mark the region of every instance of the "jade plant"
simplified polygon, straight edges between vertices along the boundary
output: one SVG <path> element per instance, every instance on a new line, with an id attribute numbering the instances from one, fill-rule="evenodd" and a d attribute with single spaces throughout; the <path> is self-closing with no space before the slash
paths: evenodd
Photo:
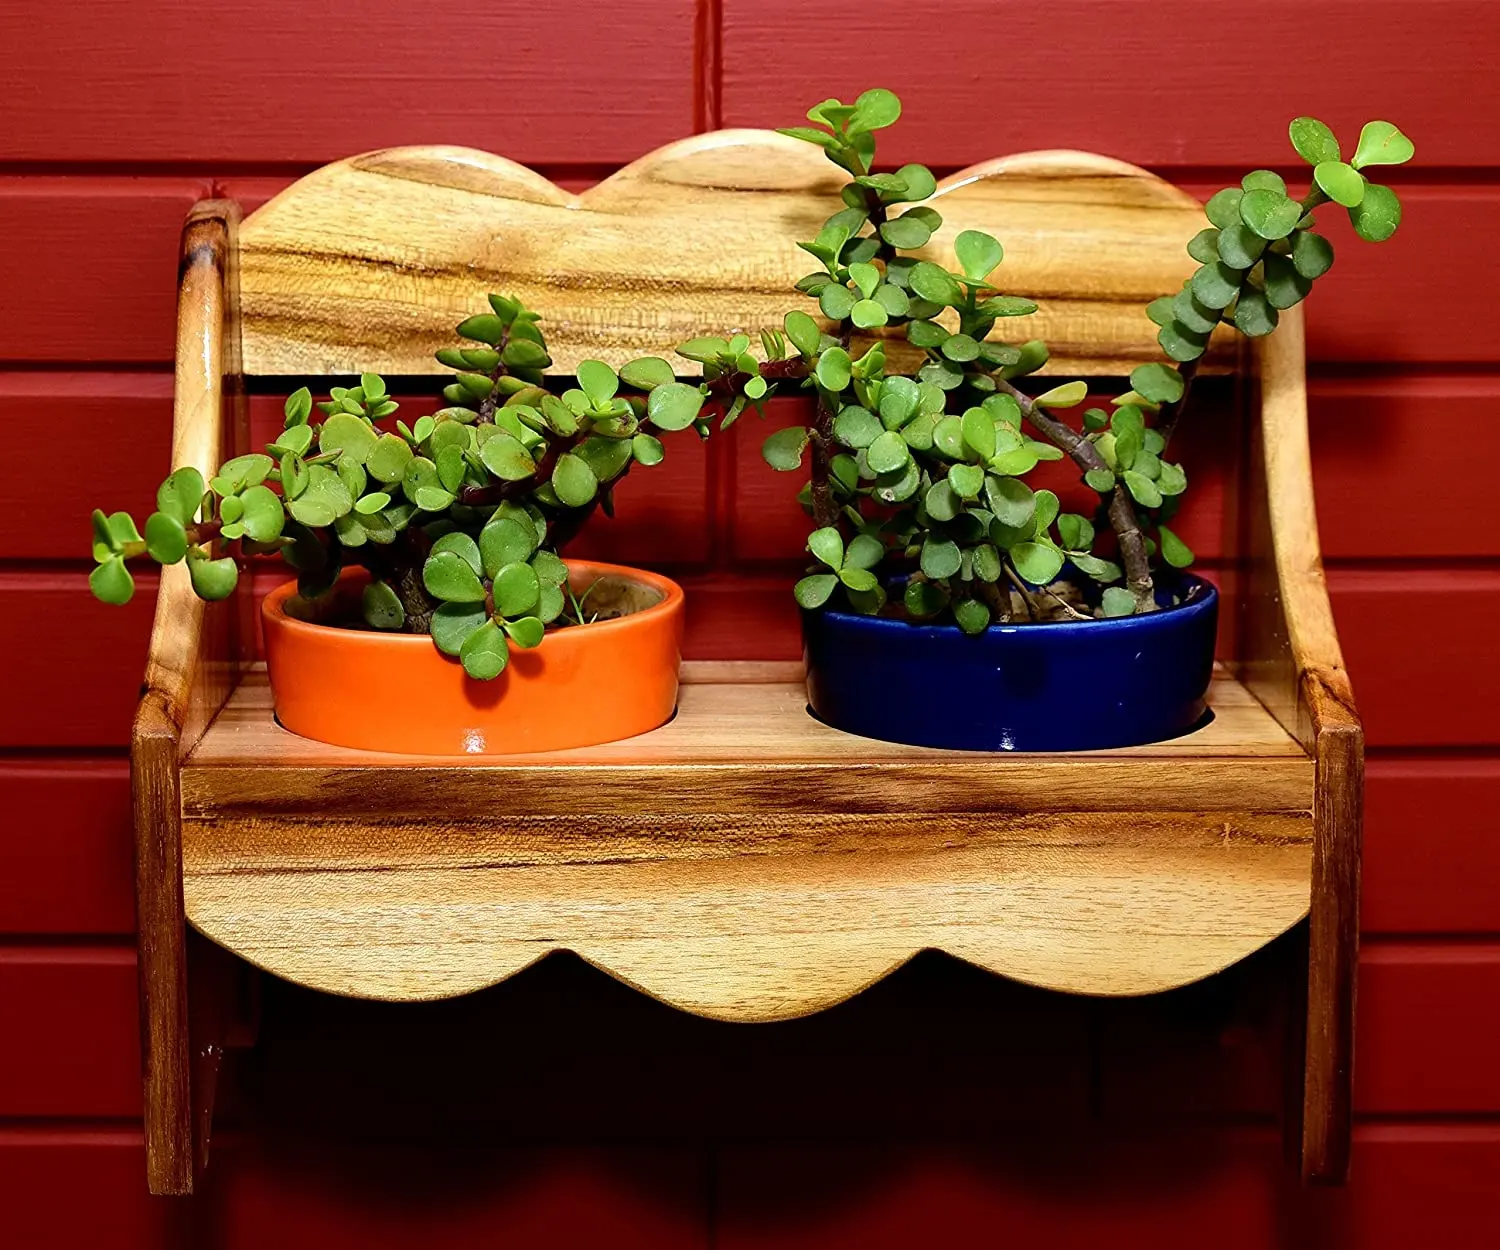
<path id="1" fill-rule="evenodd" d="M 362 595 L 362 625 L 375 630 L 427 633 L 474 678 L 491 679 L 506 669 L 510 646 L 535 647 L 547 628 L 589 620 L 586 596 L 574 597 L 559 550 L 598 507 L 611 513 L 613 491 L 634 465 L 655 466 L 665 455 L 658 434 L 694 428 L 705 438 L 709 428 L 701 414 L 707 387 L 677 381 L 667 360 L 644 356 L 616 370 L 596 359 L 579 363 L 576 386 L 555 395 L 543 387 L 543 371 L 551 364 L 537 313 L 504 296 L 490 295 L 490 310 L 462 321 L 456 332 L 468 345 L 437 351 L 437 360 L 458 374 L 442 391 L 448 406 L 406 425 L 382 378 L 369 372 L 316 405 L 305 387 L 286 400 L 284 430 L 262 451 L 232 458 L 206 483 L 196 468 L 178 468 L 160 485 L 155 510 L 140 528 L 127 512 L 93 513 L 95 567 L 89 579 L 94 595 L 111 604 L 129 601 L 134 583 L 125 561 L 144 555 L 165 566 L 185 561 L 196 593 L 208 601 L 232 594 L 246 558 L 277 554 L 298 573 L 299 594 L 313 601 L 327 593 L 346 566 L 363 566 L 371 575 Z"/>
<path id="2" fill-rule="evenodd" d="M 1194 555 L 1171 527 L 1188 482 L 1170 447 L 1211 335 L 1222 324 L 1253 338 L 1273 332 L 1280 312 L 1300 302 L 1333 264 L 1333 250 L 1314 215 L 1325 204 L 1344 208 L 1359 238 L 1381 243 L 1400 225 L 1400 203 L 1391 188 L 1368 180 L 1366 169 L 1410 160 L 1413 145 L 1393 124 L 1367 123 L 1349 160 L 1328 126 L 1305 116 L 1290 123 L 1292 147 L 1313 167 L 1310 188 L 1298 199 L 1272 170 L 1256 170 L 1207 201 L 1208 224 L 1187 246 L 1198 267 L 1179 292 L 1163 295 L 1146 308 L 1167 361 L 1142 364 L 1108 408 L 1088 407 L 1075 423 L 1061 414 L 1084 403 L 1089 387 L 1077 380 L 1028 391 L 1019 383 L 1049 363 L 1042 341 L 1007 342 L 999 328 L 1038 309 L 1032 300 L 1005 292 L 998 275 L 1002 244 L 985 232 L 965 229 L 953 238 L 954 272 L 926 252 L 943 220 L 926 202 L 938 189 L 932 172 L 920 163 L 877 173 L 875 132 L 897 121 L 902 107 L 894 93 L 875 88 L 849 104 L 830 98 L 809 110 L 810 125 L 781 132 L 820 147 L 848 176 L 841 205 L 812 240 L 798 244 L 819 264 L 795 288 L 816 300 L 822 323 L 802 309 L 787 312 L 781 332 L 763 334 L 767 360 L 758 366 L 739 340 L 695 339 L 678 350 L 703 364 L 706 383 L 725 406 L 724 425 L 780 384 L 804 387 L 816 398 L 812 424 L 779 430 L 766 439 L 762 454 L 774 470 L 799 471 L 810 454 L 810 479 L 800 498 L 811 519 L 811 570 L 794 588 L 805 610 L 833 606 L 930 622 L 950 619 L 972 634 L 1000 621 L 1120 616 L 1157 610 L 1161 565 L 1184 570 Z M 1087 514 L 1061 511 L 1058 496 L 1025 480 L 1039 461 L 1071 459 L 1098 502 Z M 887 360 L 892 338 L 918 349 L 910 371 L 893 372 Z M 850 348 L 857 335 L 875 340 L 856 356 Z"/>

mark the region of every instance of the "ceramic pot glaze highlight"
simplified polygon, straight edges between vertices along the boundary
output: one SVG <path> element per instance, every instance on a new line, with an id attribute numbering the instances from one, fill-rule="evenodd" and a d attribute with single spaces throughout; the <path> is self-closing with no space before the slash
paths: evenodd
<path id="1" fill-rule="evenodd" d="M 1201 578 L 1185 575 L 1176 589 L 1183 601 L 1151 614 L 1101 620 L 994 626 L 979 636 L 966 635 L 954 625 L 915 625 L 899 620 L 828 611 L 803 613 L 809 703 L 813 712 L 832 727 L 868 737 L 930 747 L 996 751 L 1075 751 L 1143 744 L 1183 734 L 1203 722 L 1214 656 L 1218 606 L 1217 590 Z"/>
<path id="2" fill-rule="evenodd" d="M 602 578 L 640 607 L 626 616 L 548 631 L 539 647 L 529 650 L 512 647 L 506 671 L 490 682 L 469 678 L 457 660 L 439 653 L 430 637 L 317 624 L 287 614 L 296 589 L 292 582 L 267 594 L 262 607 L 265 650 L 277 717 L 288 731 L 334 745 L 406 754 L 489 755 L 549 751 L 600 744 L 647 732 L 670 720 L 675 708 L 684 608 L 682 588 L 665 577 L 627 567 L 583 561 L 567 561 L 575 594 Z M 361 570 L 348 570 L 333 592 L 346 608 L 355 605 L 368 576 Z"/>

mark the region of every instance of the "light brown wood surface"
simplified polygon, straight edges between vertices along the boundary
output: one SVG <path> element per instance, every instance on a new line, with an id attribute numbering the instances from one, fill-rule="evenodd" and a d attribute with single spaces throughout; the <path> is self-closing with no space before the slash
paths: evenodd
<path id="1" fill-rule="evenodd" d="M 189 920 L 204 933 L 279 976 L 333 992 L 385 999 L 435 999 L 488 986 L 554 949 L 567 949 L 673 1005 L 722 1019 L 778 1019 L 818 1010 L 854 994 L 922 949 L 936 948 L 1023 981 L 1072 992 L 1133 995 L 1177 986 L 1234 963 L 1306 913 L 1313 773 L 1308 756 L 1236 682 L 1221 673 L 1211 696 L 1216 719 L 1194 734 L 1154 746 L 1072 755 L 995 756 L 876 743 L 825 727 L 808 715 L 796 665 L 686 665 L 678 716 L 661 730 L 605 747 L 459 763 L 330 748 L 293 737 L 273 724 L 267 686 L 257 673 L 240 688 L 183 769 L 185 899 Z"/>
<path id="2" fill-rule="evenodd" d="M 568 949 L 666 1001 L 721 1019 L 778 1019 L 837 1003 L 928 946 L 1037 985 L 1095 994 L 1150 993 L 1206 975 L 1251 952 L 1312 911 L 1303 1076 L 1294 1130 L 1305 1176 L 1339 1180 L 1347 1163 L 1362 740 L 1322 583 L 1307 446 L 1299 315 L 1254 359 L 1253 452 L 1240 479 L 1240 562 L 1228 571 L 1232 673 L 1215 677 L 1212 724 L 1169 744 L 1084 755 L 1008 756 L 927 751 L 850 738 L 812 722 L 793 672 L 725 664 L 688 674 L 678 719 L 650 736 L 583 751 L 472 762 L 360 754 L 304 742 L 276 729 L 263 676 L 249 673 L 200 739 L 249 646 L 169 586 L 135 745 L 147 1063 L 168 1095 L 147 1113 L 152 1188 L 181 1192 L 192 1186 L 193 1131 L 179 1112 L 195 1050 L 183 1038 L 182 919 L 262 968 L 334 992 L 398 999 L 443 997 L 488 985 L 555 949 Z M 430 354 L 491 289 L 517 293 L 546 314 L 559 374 L 591 355 L 615 362 L 705 332 L 779 324 L 791 281 L 811 267 L 794 248 L 833 208 L 839 178 L 812 148 L 757 131 L 695 137 L 651 154 L 578 198 L 502 158 L 453 148 L 399 149 L 352 158 L 312 173 L 255 214 L 224 258 L 219 309 L 183 321 L 176 437 L 186 459 L 235 442 L 234 408 L 206 397 L 213 377 L 234 379 L 235 259 L 242 265 L 244 367 L 253 374 L 438 373 Z M 945 179 L 937 205 L 949 220 L 931 255 L 948 260 L 956 231 L 979 226 L 1006 243 L 1005 289 L 1039 298 L 1044 310 L 1009 329 L 1052 341 L 1054 372 L 1115 375 L 1158 355 L 1144 302 L 1175 290 L 1192 265 L 1181 248 L 1203 221 L 1193 200 L 1143 171 L 1101 157 L 1055 151 L 1002 158 Z"/>
<path id="3" fill-rule="evenodd" d="M 1310 905 L 1306 1027 L 1303 1049 L 1302 1167 L 1309 1180 L 1341 1181 L 1348 1173 L 1358 952 L 1364 753 L 1363 733 L 1329 601 L 1318 536 L 1307 415 L 1303 310 L 1288 309 L 1276 334 L 1256 343 L 1258 395 L 1251 432 L 1255 442 L 1248 466 L 1258 481 L 1249 495 L 1249 523 L 1256 537 L 1243 561 L 1242 648 L 1235 667 L 1263 703 L 1314 757 L 1317 778 Z"/>
<path id="4" fill-rule="evenodd" d="M 248 651 L 251 604 L 247 587 L 226 601 L 208 606 L 193 594 L 185 564 L 162 569 L 144 686 L 133 729 L 131 755 L 141 1013 L 144 1119 L 150 1189 L 157 1193 L 189 1193 L 203 1157 L 219 1047 L 204 1031 L 188 997 L 189 966 L 182 891 L 179 760 L 196 742 L 237 681 Z M 223 459 L 246 450 L 248 430 L 239 365 L 234 237 L 240 216 L 234 203 L 210 200 L 197 206 L 184 225 L 180 263 L 172 467 L 193 466 L 209 479 Z"/>
<path id="5" fill-rule="evenodd" d="M 309 174 L 248 218 L 242 235 L 245 365 L 254 374 L 354 373 L 364 369 L 403 374 L 443 372 L 431 355 L 463 317 L 483 308 L 487 290 L 514 294 L 542 313 L 556 373 L 570 374 L 580 359 L 596 357 L 617 365 L 644 352 L 671 355 L 675 345 L 699 334 L 778 328 L 787 309 L 817 307 L 791 287 L 817 264 L 797 247 L 838 207 L 843 175 L 813 146 L 766 131 L 738 130 L 699 135 L 657 150 L 576 197 L 504 158 L 464 148 L 399 148 L 352 157 Z M 943 180 L 934 202 L 946 223 L 924 254 L 953 265 L 952 240 L 964 228 L 987 229 L 1007 248 L 998 279 L 1006 291 L 1040 300 L 1041 311 L 1006 326 L 1007 338 L 1045 338 L 1053 352 L 1052 373 L 1118 374 L 1160 355 L 1144 305 L 1161 294 L 1175 294 L 1193 267 L 1184 245 L 1206 222 L 1193 197 L 1135 166 L 1093 154 L 1050 150 L 1020 154 L 973 166 Z"/>

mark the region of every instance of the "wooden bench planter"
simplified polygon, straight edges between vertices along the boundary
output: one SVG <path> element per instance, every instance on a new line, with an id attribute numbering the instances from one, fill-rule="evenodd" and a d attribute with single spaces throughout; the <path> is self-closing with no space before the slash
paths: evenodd
<path id="1" fill-rule="evenodd" d="M 1036 985 L 1078 994 L 1135 995 L 1181 986 L 1240 960 L 1311 914 L 1301 1106 L 1288 1127 L 1305 1178 L 1341 1181 L 1348 1162 L 1363 738 L 1335 635 L 1317 543 L 1307 438 L 1301 317 L 1292 312 L 1255 356 L 1221 355 L 1219 368 L 1244 364 L 1247 400 L 1233 526 L 1237 556 L 1223 576 L 1228 644 L 1212 693 L 1213 722 L 1189 736 L 1153 746 L 1078 755 L 1010 756 L 912 749 L 843 735 L 809 718 L 796 665 L 737 662 L 686 665 L 677 719 L 640 739 L 553 754 L 462 760 L 407 758 L 320 746 L 279 729 L 255 654 L 252 592 L 209 607 L 192 595 L 183 566 L 164 569 L 133 749 L 149 1184 L 154 1193 L 189 1193 L 207 1152 L 214 1069 L 225 1039 L 190 968 L 188 925 L 260 968 L 312 988 L 380 1000 L 422 1000 L 473 992 L 563 948 L 676 1007 L 728 1021 L 787 1019 L 842 1001 L 928 947 Z M 180 292 L 173 464 L 210 468 L 247 448 L 244 378 L 437 373 L 430 354 L 485 290 L 513 292 L 543 311 L 559 374 L 591 356 L 618 363 L 706 330 L 777 325 L 801 266 L 792 241 L 815 232 L 838 188 L 820 152 L 763 131 L 705 134 L 658 151 L 577 198 L 509 161 L 461 148 L 407 148 L 352 158 L 313 172 L 243 223 L 231 202 L 201 203 L 185 226 Z M 1182 245 L 1201 225 L 1196 201 L 1144 171 L 1099 156 L 1055 151 L 1006 158 L 962 172 L 941 185 L 945 232 L 982 227 L 1007 244 L 1006 286 L 1043 304 L 1024 333 L 1051 341 L 1055 374 L 1112 377 L 1157 354 L 1144 302 L 1176 289 L 1191 267 Z"/>

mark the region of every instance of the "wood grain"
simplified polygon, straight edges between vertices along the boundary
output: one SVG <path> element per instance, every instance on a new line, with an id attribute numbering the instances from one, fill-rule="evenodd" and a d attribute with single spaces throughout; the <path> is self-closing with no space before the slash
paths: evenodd
<path id="1" fill-rule="evenodd" d="M 670 353 L 677 343 L 704 332 L 778 327 L 787 308 L 815 306 L 790 288 L 809 266 L 795 241 L 811 237 L 838 202 L 842 178 L 814 146 L 762 131 L 723 131 L 670 143 L 576 197 L 513 161 L 452 146 L 393 149 L 337 161 L 304 178 L 246 219 L 242 240 L 246 370 L 253 374 L 351 373 L 363 368 L 406 374 L 441 372 L 431 356 L 490 289 L 515 294 L 543 313 L 556 373 L 571 373 L 581 358 L 598 357 L 617 364 L 645 352 Z M 952 264 L 951 240 L 962 228 L 986 228 L 1006 243 L 1006 288 L 1041 300 L 1042 310 L 1011 327 L 1018 337 L 1044 337 L 1052 347 L 1051 372 L 1117 374 L 1159 354 L 1144 303 L 1178 288 L 1193 267 L 1183 248 L 1202 223 L 1192 197 L 1134 166 L 1079 152 L 1037 152 L 987 161 L 944 179 L 934 201 L 947 221 L 925 254 Z"/>
<path id="2" fill-rule="evenodd" d="M 212 1099 L 195 1069 L 213 1042 L 194 1037 L 182 892 L 180 759 L 196 742 L 236 681 L 248 641 L 250 594 L 245 578 L 230 599 L 208 606 L 193 593 L 185 564 L 162 569 L 146 674 L 132 734 L 131 757 L 148 1184 L 153 1193 L 190 1193 L 199 1159 L 195 1143 L 203 1139 L 198 1110 Z M 239 213 L 232 203 L 204 201 L 184 225 L 179 283 L 177 368 L 174 401 L 173 466 L 195 466 L 207 479 L 224 457 L 244 450 L 249 430 L 240 380 L 234 242 Z"/>
<path id="3" fill-rule="evenodd" d="M 1303 751 L 1231 680 L 1215 682 L 1213 722 L 1193 735 L 1153 746 L 1079 755 L 1003 757 L 880 744 L 830 730 L 809 717 L 794 665 L 686 665 L 677 719 L 647 736 L 599 747 L 462 764 L 342 750 L 296 738 L 275 727 L 263 678 L 246 679 L 183 768 L 184 896 L 191 923 L 276 975 L 335 992 L 381 998 L 440 998 L 505 978 L 552 949 L 569 948 L 624 980 L 684 1009 L 724 1019 L 785 1019 L 839 1002 L 929 945 L 1033 984 L 1090 993 L 1144 993 L 1198 978 L 1248 953 L 1299 919 L 1306 907 L 1311 766 Z M 1149 774 L 1154 810 L 1139 810 L 1140 779 Z M 493 811 L 504 793 L 504 818 L 472 815 Z"/>
<path id="4" fill-rule="evenodd" d="M 260 672 L 247 676 L 182 769 L 182 812 L 190 819 L 287 816 L 336 821 L 350 819 L 431 820 L 435 795 L 441 792 L 444 810 L 487 810 L 496 787 L 505 788 L 507 816 L 576 816 L 583 813 L 662 811 L 711 815 L 726 812 L 886 813 L 912 809 L 927 812 L 1131 811 L 1140 806 L 1132 782 L 1149 773 L 1160 810 L 1310 810 L 1312 765 L 1303 751 L 1239 685 L 1221 674 L 1209 695 L 1215 719 L 1195 733 L 1153 745 L 1100 752 L 1008 756 L 982 752 L 950 752 L 868 740 L 832 729 L 808 715 L 799 666 L 745 663 L 704 667 L 685 664 L 677 717 L 649 734 L 596 747 L 459 762 L 337 748 L 289 734 L 274 723 L 268 684 Z"/>
<path id="5" fill-rule="evenodd" d="M 931 946 L 1022 981 L 1076 993 L 1152 993 L 1215 972 L 1293 924 L 1305 911 L 1309 821 L 1298 813 L 1228 813 L 1042 817 L 910 812 L 902 818 L 768 816 L 537 821 L 507 818 L 501 831 L 486 827 L 321 826 L 324 854 L 309 864 L 307 824 L 282 831 L 284 853 L 252 823 L 185 822 L 185 891 L 192 924 L 262 968 L 314 988 L 371 998 L 413 1000 L 462 994 L 507 977 L 554 949 L 568 949 L 630 984 L 685 1010 L 729 1021 L 782 1019 L 824 1009 L 875 982 L 920 950 Z"/>

